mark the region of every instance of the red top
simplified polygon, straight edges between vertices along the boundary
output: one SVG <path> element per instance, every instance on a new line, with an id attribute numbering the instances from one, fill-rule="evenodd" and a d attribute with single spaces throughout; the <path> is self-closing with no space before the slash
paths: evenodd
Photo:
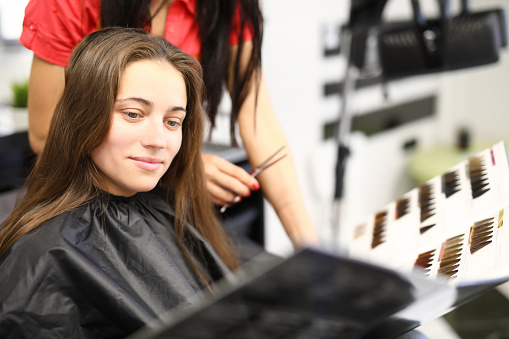
<path id="1" fill-rule="evenodd" d="M 40 58 L 56 65 L 65 66 L 73 48 L 88 34 L 98 29 L 100 13 L 100 0 L 31 0 L 26 7 L 22 33 L 19 42 L 32 51 Z M 165 38 L 188 54 L 198 57 L 201 49 L 201 45 L 198 26 L 195 20 L 196 0 L 174 0 L 169 9 L 166 23 Z M 233 19 L 231 32 L 229 38 L 230 45 L 235 45 L 239 42 L 237 37 L 240 27 L 240 13 L 238 8 Z M 243 34 L 243 41 L 252 41 L 252 32 L 247 28 Z"/>

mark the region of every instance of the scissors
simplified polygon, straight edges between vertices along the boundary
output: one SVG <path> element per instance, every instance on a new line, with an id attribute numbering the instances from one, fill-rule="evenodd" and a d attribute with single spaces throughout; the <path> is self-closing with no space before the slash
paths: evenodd
<path id="1" fill-rule="evenodd" d="M 273 160 L 285 147 L 284 145 L 281 147 L 268 158 L 261 164 L 254 169 L 250 174 L 254 178 L 262 172 L 282 159 L 288 155 L 287 153 L 286 153 L 282 155 L 278 158 L 274 160 Z M 225 203 L 220 209 L 220 213 L 224 213 L 228 207 L 230 207 L 240 201 L 241 198 L 238 194 L 233 200 L 233 201 L 229 203 Z"/>

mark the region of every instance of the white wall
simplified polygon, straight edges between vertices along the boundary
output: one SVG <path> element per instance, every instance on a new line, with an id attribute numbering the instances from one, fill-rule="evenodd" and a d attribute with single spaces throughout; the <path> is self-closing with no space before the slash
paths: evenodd
<path id="1" fill-rule="evenodd" d="M 0 105 L 11 100 L 10 83 L 20 81 L 28 78 L 32 54 L 23 47 L 16 44 L 6 44 L 0 43 Z M 25 4 L 28 0 L 21 0 L 13 2 L 6 0 L 0 0 L 0 35 L 5 39 L 16 40 L 21 31 L 21 21 L 23 17 Z"/>
<path id="2" fill-rule="evenodd" d="M 11 133 L 21 129 L 26 129 L 27 123 L 27 116 L 26 112 L 17 112 L 13 114 L 9 104 L 12 100 L 11 84 L 17 82 L 22 82 L 28 78 L 29 74 L 32 57 L 32 53 L 16 43 L 17 37 L 21 31 L 21 22 L 24 12 L 24 0 L 13 2 L 5 0 L 0 0 L 0 33 L 2 38 L 0 38 L 0 135 Z M 4 39 L 8 39 L 13 40 L 6 43 Z"/>
<path id="3" fill-rule="evenodd" d="M 10 86 L 12 82 L 18 82 L 28 78 L 30 71 L 30 67 L 32 59 L 32 53 L 21 46 L 17 45 L 4 45 L 0 44 L 0 104 L 4 104 L 9 102 L 12 96 Z"/>
<path id="4" fill-rule="evenodd" d="M 264 1 L 264 11 L 266 19 L 264 50 L 264 72 L 267 77 L 274 105 L 296 158 L 296 164 L 304 195 L 315 225 L 325 246 L 329 243 L 333 234 L 331 229 L 336 223 L 332 213 L 334 176 L 336 157 L 336 144 L 334 140 L 322 141 L 323 124 L 338 118 L 341 113 L 339 97 L 324 97 L 322 93 L 325 81 L 337 81 L 343 78 L 345 71 L 345 60 L 343 56 L 327 58 L 323 56 L 325 25 L 330 24 L 345 24 L 349 14 L 349 0 L 320 0 L 312 6 L 306 0 L 290 1 Z M 403 184 L 400 174 L 404 172 L 405 154 L 398 152 L 407 135 L 412 136 L 417 132 L 429 135 L 433 124 L 428 121 L 401 132 L 387 134 L 369 139 L 359 134 L 352 135 L 351 144 L 352 155 L 349 159 L 345 180 L 345 195 L 341 202 L 340 223 L 343 231 L 356 221 L 392 199 L 396 193 L 404 193 L 410 184 Z M 371 88 L 356 94 L 351 103 L 352 114 L 359 114 L 409 98 L 422 96 L 425 92 L 434 92 L 437 86 L 436 77 L 401 82 L 389 85 L 390 101 L 385 101 L 380 87 Z M 267 219 L 268 249 L 280 254 L 290 253 L 292 248 L 271 208 L 267 205 L 269 212 Z M 391 5 L 388 9 L 388 15 L 395 16 L 393 12 L 404 11 L 405 7 Z"/>
<path id="5" fill-rule="evenodd" d="M 338 112 L 337 99 L 331 105 L 327 105 L 322 95 L 323 82 L 327 79 L 338 79 L 343 71 L 340 61 L 332 60 L 325 60 L 322 55 L 323 45 L 322 33 L 326 24 L 344 22 L 348 15 L 349 1 L 321 0 L 312 4 L 307 1 L 297 0 L 263 0 L 265 19 L 263 66 L 275 110 L 285 131 L 294 156 L 299 177 L 306 201 L 315 220 L 317 208 L 313 182 L 312 159 L 320 142 L 324 117 L 337 116 Z M 267 205 L 268 214 L 266 219 L 267 245 L 268 249 L 280 254 L 290 253 L 292 247 L 271 207 Z"/>
<path id="6" fill-rule="evenodd" d="M 509 141 L 509 133 L 507 129 L 509 122 L 509 48 L 507 47 L 502 51 L 499 63 L 446 74 L 441 78 L 441 85 L 442 99 L 441 103 L 443 128 L 456 128 L 463 125 L 472 130 L 473 137 L 479 140 L 491 142 L 502 140 Z M 475 9 L 486 9 L 498 7 L 504 8 L 506 17 L 509 18 L 509 0 L 478 0 L 472 2 Z M 441 140 L 446 140 L 446 133 L 441 133 Z"/>

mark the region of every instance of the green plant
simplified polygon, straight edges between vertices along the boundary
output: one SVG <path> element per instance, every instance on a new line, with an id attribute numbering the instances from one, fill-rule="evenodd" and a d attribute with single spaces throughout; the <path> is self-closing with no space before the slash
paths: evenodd
<path id="1" fill-rule="evenodd" d="M 28 92 L 28 80 L 24 80 L 22 81 L 14 82 L 11 84 L 12 96 L 12 104 L 11 102 L 12 107 L 21 108 L 26 108 L 27 106 Z"/>

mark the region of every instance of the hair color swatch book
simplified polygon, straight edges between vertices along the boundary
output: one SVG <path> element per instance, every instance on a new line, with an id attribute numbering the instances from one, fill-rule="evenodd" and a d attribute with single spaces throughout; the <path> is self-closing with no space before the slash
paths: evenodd
<path id="1" fill-rule="evenodd" d="M 488 281 L 509 278 L 509 207 L 509 172 L 507 154 L 504 142 L 499 142 L 492 147 L 472 156 L 453 167 L 446 173 L 435 177 L 409 192 L 368 218 L 354 230 L 349 251 L 349 256 L 398 270 L 411 271 L 417 268 L 422 268 L 430 278 L 441 276 L 446 278 L 450 284 L 460 287 Z"/>
<path id="2" fill-rule="evenodd" d="M 428 279 L 423 275 L 415 272 L 407 274 L 313 249 L 302 249 L 290 257 L 260 266 L 245 267 L 238 275 L 239 281 L 235 283 L 224 281 L 215 286 L 214 296 L 206 295 L 197 303 L 180 307 L 176 311 L 163 315 L 160 320 L 142 329 L 128 339 L 198 338 L 205 339 L 271 338 L 372 339 L 387 339 L 394 338 L 416 327 L 424 321 L 433 319 L 449 310 L 455 301 L 456 290 L 439 279 Z"/>

